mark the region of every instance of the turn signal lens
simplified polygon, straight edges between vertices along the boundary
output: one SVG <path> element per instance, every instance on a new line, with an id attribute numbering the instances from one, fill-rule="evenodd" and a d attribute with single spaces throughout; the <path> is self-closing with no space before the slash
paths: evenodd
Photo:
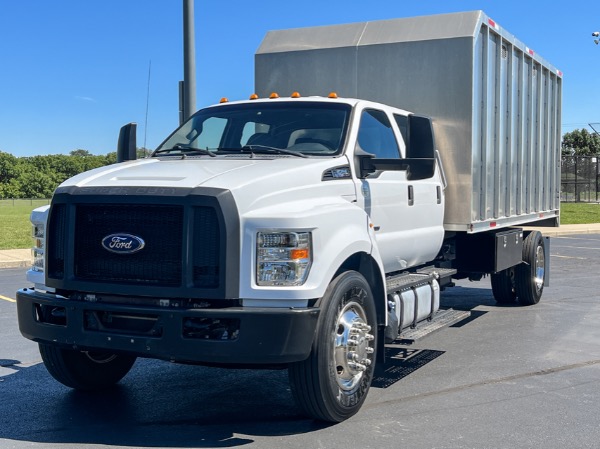
<path id="1" fill-rule="evenodd" d="M 292 260 L 301 259 L 307 259 L 310 257 L 310 253 L 308 249 L 294 249 L 290 251 L 290 257 Z"/>

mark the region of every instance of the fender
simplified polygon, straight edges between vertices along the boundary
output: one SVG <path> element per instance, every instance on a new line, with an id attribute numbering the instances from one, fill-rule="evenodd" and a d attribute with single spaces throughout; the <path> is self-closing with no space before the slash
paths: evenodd
<path id="1" fill-rule="evenodd" d="M 383 265 L 378 251 L 373 244 L 374 239 L 367 214 L 353 202 L 337 198 L 333 203 L 299 210 L 304 202 L 299 202 L 297 212 L 289 214 L 290 203 L 286 204 L 287 212 L 284 217 L 276 206 L 263 209 L 258 218 L 255 210 L 251 218 L 245 217 L 243 225 L 240 290 L 240 294 L 246 306 L 270 306 L 275 307 L 290 306 L 305 307 L 309 300 L 322 297 L 329 284 L 346 261 L 356 254 L 369 254 L 375 261 L 381 274 L 383 271 Z M 304 285 L 289 287 L 265 287 L 256 285 L 256 233 L 262 230 L 279 230 L 309 231 L 312 235 L 313 259 L 309 275 Z"/>

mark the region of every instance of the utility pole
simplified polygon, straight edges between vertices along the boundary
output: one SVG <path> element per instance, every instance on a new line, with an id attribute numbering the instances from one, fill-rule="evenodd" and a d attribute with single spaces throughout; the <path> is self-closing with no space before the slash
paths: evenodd
<path id="1" fill-rule="evenodd" d="M 184 65 L 184 81 L 179 83 L 180 99 L 180 124 L 185 121 L 196 111 L 196 81 L 195 58 L 195 44 L 194 21 L 194 0 L 183 0 L 183 31 Z"/>

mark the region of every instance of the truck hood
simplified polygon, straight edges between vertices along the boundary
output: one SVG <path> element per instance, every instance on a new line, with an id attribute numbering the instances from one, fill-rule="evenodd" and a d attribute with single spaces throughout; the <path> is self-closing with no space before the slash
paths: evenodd
<path id="1" fill-rule="evenodd" d="M 293 198 L 317 198 L 325 196 L 354 196 L 356 192 L 353 181 L 347 176 L 335 182 L 324 182 L 324 177 L 332 168 L 349 165 L 346 156 L 336 158 L 305 158 L 289 157 L 241 159 L 237 158 L 211 158 L 207 157 L 182 159 L 164 158 L 151 158 L 111 165 L 80 174 L 64 182 L 60 187 L 82 187 L 117 188 L 122 187 L 179 188 L 188 189 L 202 187 L 230 190 L 243 210 L 247 209 L 285 203 Z"/>
<path id="2" fill-rule="evenodd" d="M 120 163 L 86 172 L 69 179 L 63 183 L 61 187 L 73 186 L 82 187 L 122 187 L 133 186 L 156 187 L 191 188 L 202 186 L 213 179 L 233 171 L 247 170 L 257 163 L 252 160 L 233 160 L 221 159 L 213 161 L 207 158 L 193 160 L 189 159 L 183 160 L 149 158 L 140 160 Z"/>

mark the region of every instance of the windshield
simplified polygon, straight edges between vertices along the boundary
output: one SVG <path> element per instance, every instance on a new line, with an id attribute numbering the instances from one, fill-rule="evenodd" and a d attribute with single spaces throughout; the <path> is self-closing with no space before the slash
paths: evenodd
<path id="1" fill-rule="evenodd" d="M 350 105 L 337 103 L 309 102 L 278 102 L 269 103 L 258 102 L 217 106 L 200 110 L 159 146 L 153 155 L 182 154 L 215 155 L 237 153 L 259 154 L 263 153 L 292 155 L 304 157 L 311 156 L 333 156 L 341 153 L 343 143 L 350 111 Z"/>

